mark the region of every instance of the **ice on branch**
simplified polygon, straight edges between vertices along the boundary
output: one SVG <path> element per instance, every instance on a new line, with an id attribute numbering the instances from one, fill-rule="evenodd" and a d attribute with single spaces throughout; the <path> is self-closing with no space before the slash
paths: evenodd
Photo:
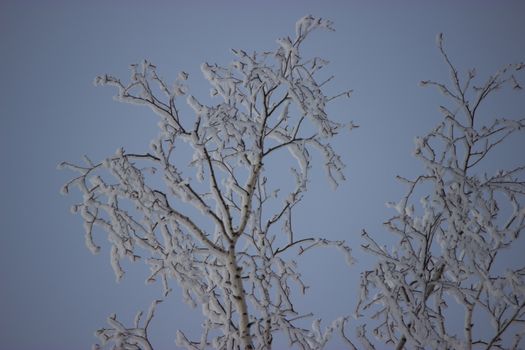
<path id="1" fill-rule="evenodd" d="M 188 349 L 218 348 L 223 349 L 270 349 L 275 331 L 284 332 L 291 344 L 303 349 L 321 349 L 336 329 L 344 337 L 345 319 L 337 320 L 323 331 L 316 321 L 311 331 L 299 326 L 300 320 L 310 316 L 295 310 L 294 286 L 305 292 L 306 287 L 295 263 L 289 259 L 292 251 L 304 252 L 322 246 L 334 247 L 342 252 L 347 262 L 352 263 L 351 249 L 344 242 L 306 236 L 295 231 L 292 222 L 295 205 L 303 199 L 313 162 L 311 152 L 320 152 L 329 181 L 335 185 L 344 180 L 342 160 L 328 141 L 345 127 L 352 128 L 355 124 L 337 122 L 327 114 L 326 107 L 338 97 L 350 96 L 347 91 L 330 98 L 324 92 L 326 81 L 319 81 L 317 71 L 329 62 L 319 57 L 309 59 L 301 53 L 302 43 L 315 28 L 333 30 L 331 21 L 307 15 L 296 24 L 296 37 L 280 39 L 276 50 L 259 53 L 233 49 L 234 59 L 230 65 L 202 64 L 201 71 L 210 84 L 214 102 L 210 106 L 188 91 L 188 73 L 180 72 L 172 84 L 159 76 L 157 67 L 148 61 L 132 65 L 129 82 L 108 74 L 96 77 L 95 84 L 116 87 L 118 101 L 149 107 L 159 118 L 159 136 L 150 143 L 149 150 L 138 153 L 119 148 L 114 154 L 97 164 L 87 159 L 84 165 L 63 164 L 78 174 L 62 188 L 65 194 L 74 186 L 82 193 L 84 199 L 73 207 L 84 221 L 87 247 L 95 253 L 105 246 L 97 242 L 102 232 L 106 233 L 110 248 L 110 262 L 118 280 L 124 277 L 124 259 L 131 262 L 142 261 L 150 267 L 147 283 L 161 282 L 167 297 L 174 281 L 181 289 L 185 302 L 201 308 L 204 317 L 202 335 L 198 340 L 190 340 L 181 329 L 177 334 L 177 344 Z M 108 320 L 111 327 L 98 332 L 103 344 L 113 343 L 116 348 L 151 349 L 146 330 L 153 315 L 151 310 L 145 324 L 127 328 L 113 315 Z M 266 167 L 277 152 L 288 154 L 295 183 L 291 188 L 276 188 L 270 180 L 273 170 Z"/>
<path id="2" fill-rule="evenodd" d="M 377 258 L 377 265 L 362 274 L 361 294 L 356 313 L 361 317 L 368 315 L 377 322 L 367 322 L 367 326 L 376 339 L 397 349 L 410 348 L 454 349 L 520 349 L 525 345 L 522 341 L 525 316 L 525 267 L 521 260 L 510 262 L 506 255 L 522 243 L 519 239 L 525 227 L 525 164 L 502 170 L 490 175 L 486 160 L 496 148 L 508 141 L 510 135 L 523 131 L 524 119 L 496 119 L 485 125 L 480 118 L 483 104 L 505 85 L 515 83 L 520 65 L 506 65 L 477 87 L 475 70 L 471 70 L 464 76 L 458 72 L 443 48 L 443 34 L 438 35 L 438 46 L 450 72 L 451 82 L 447 84 L 424 80 L 423 85 L 436 87 L 449 99 L 449 106 L 440 106 L 443 120 L 425 136 L 416 138 L 414 156 L 424 164 L 425 172 L 413 180 L 398 177 L 408 188 L 406 195 L 399 201 L 389 204 L 396 211 L 384 226 L 398 238 L 396 248 L 383 246 L 364 230 L 364 250 Z M 359 335 L 373 349 L 373 342 L 363 327 Z M 461 331 L 452 323 L 458 318 L 465 320 Z M 487 328 L 489 319 L 491 330 Z"/>
<path id="3" fill-rule="evenodd" d="M 110 315 L 107 320 L 109 328 L 102 328 L 96 332 L 96 336 L 100 339 L 101 344 L 95 344 L 92 348 L 93 350 L 112 349 L 125 349 L 148 350 L 153 350 L 153 346 L 148 339 L 147 334 L 148 328 L 154 315 L 157 304 L 163 300 L 155 300 L 150 306 L 143 324 L 141 326 L 141 322 L 143 315 L 142 311 L 138 312 L 135 318 L 133 327 L 128 328 L 118 320 L 115 314 Z"/>

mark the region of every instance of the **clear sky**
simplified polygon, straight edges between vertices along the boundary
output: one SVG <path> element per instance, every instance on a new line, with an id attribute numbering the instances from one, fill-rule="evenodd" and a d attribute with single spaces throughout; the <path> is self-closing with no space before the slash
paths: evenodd
<path id="1" fill-rule="evenodd" d="M 347 239 L 353 247 L 360 263 L 349 269 L 339 255 L 321 252 L 299 259 L 306 281 L 312 286 L 310 295 L 300 301 L 302 311 L 315 311 L 325 322 L 343 314 L 352 314 L 356 301 L 359 272 L 371 262 L 359 252 L 361 228 L 381 236 L 386 233 L 381 224 L 393 213 L 383 203 L 400 199 L 404 188 L 393 179 L 396 174 L 412 176 L 422 169 L 411 156 L 414 138 L 432 128 L 440 118 L 437 107 L 444 99 L 434 90 L 417 87 L 422 79 L 448 80 L 448 72 L 436 48 L 435 37 L 443 31 L 447 50 L 460 69 L 477 67 L 480 76 L 486 76 L 505 63 L 525 61 L 525 2 L 521 1 L 120 1 L 5 1 L 0 1 L 0 216 L 2 223 L 0 234 L 0 347 L 15 350 L 42 349 L 86 349 L 96 340 L 93 335 L 112 311 L 128 322 L 138 309 L 145 309 L 160 292 L 159 286 L 144 286 L 145 268 L 140 265 L 127 266 L 127 277 L 118 285 L 110 267 L 107 248 L 98 256 L 91 255 L 84 246 L 81 219 L 69 213 L 69 206 L 79 199 L 77 193 L 67 197 L 59 196 L 59 188 L 73 174 L 55 169 L 60 161 L 80 161 L 84 153 L 99 161 L 123 146 L 128 150 L 144 151 L 156 133 L 156 120 L 147 109 L 114 103 L 112 89 L 93 87 L 92 80 L 97 74 L 110 73 L 127 78 L 129 64 L 147 59 L 156 64 L 161 74 L 169 80 L 181 70 L 189 72 L 193 94 L 205 96 L 209 91 L 198 69 L 203 61 L 227 64 L 231 58 L 229 49 L 263 50 L 276 48 L 275 38 L 293 34 L 295 21 L 306 14 L 330 18 L 335 23 L 336 33 L 319 32 L 311 37 L 307 50 L 332 61 L 326 69 L 335 75 L 333 90 L 354 89 L 354 96 L 330 111 L 337 121 L 353 120 L 362 127 L 351 134 L 341 135 L 334 144 L 346 163 L 347 181 L 334 193 L 320 174 L 314 173 L 311 188 L 298 210 L 298 228 L 333 239 Z M 161 349 L 174 349 L 175 330 L 181 328 L 197 335 L 200 312 L 182 304 L 176 292 L 171 301 L 161 306 L 152 326 L 153 342 Z M 506 97 L 493 107 L 495 112 L 524 117 L 523 94 L 519 97 Z M 521 135 L 502 157 L 524 160 L 525 138 Z"/>

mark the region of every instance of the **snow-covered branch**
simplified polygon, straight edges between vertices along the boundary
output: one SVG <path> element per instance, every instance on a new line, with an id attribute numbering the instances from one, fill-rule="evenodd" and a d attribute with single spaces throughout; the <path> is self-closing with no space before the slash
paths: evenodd
<path id="1" fill-rule="evenodd" d="M 377 257 L 377 267 L 363 273 L 361 298 L 357 310 L 359 315 L 369 314 L 377 322 L 371 332 L 376 338 L 397 348 L 469 349 L 520 348 L 523 331 L 525 292 L 525 266 L 518 260 L 503 270 L 499 262 L 518 244 L 525 226 L 525 164 L 497 171 L 491 176 L 484 160 L 512 134 L 525 130 L 525 119 L 498 118 L 486 124 L 480 117 L 482 103 L 506 85 L 519 86 L 517 79 L 523 64 L 508 65 L 499 70 L 479 86 L 475 85 L 476 71 L 471 69 L 463 78 L 443 48 L 443 38 L 441 34 L 438 38 L 438 46 L 450 71 L 451 83 L 447 84 L 424 80 L 423 85 L 434 85 L 451 101 L 450 106 L 440 106 L 443 120 L 425 136 L 416 138 L 414 155 L 425 166 L 425 173 L 413 180 L 398 178 L 409 187 L 407 193 L 398 203 L 389 204 L 397 213 L 385 223 L 387 229 L 398 237 L 398 244 L 390 249 L 364 231 L 363 249 Z M 462 312 L 464 320 L 463 332 L 459 334 L 451 324 Z M 490 320 L 491 330 L 482 322 L 476 320 Z M 517 342 L 510 345 L 514 335 Z"/>
<path id="2" fill-rule="evenodd" d="M 302 44 L 312 31 L 319 28 L 333 30 L 331 21 L 307 16 L 296 24 L 296 38 L 279 39 L 276 51 L 249 54 L 242 50 L 233 50 L 235 60 L 228 66 L 204 63 L 200 68 L 211 86 L 211 95 L 219 102 L 208 106 L 189 93 L 187 73 L 181 72 L 172 85 L 159 76 L 156 66 L 147 61 L 131 67 L 131 76 L 128 83 L 111 75 L 96 77 L 95 84 L 116 87 L 116 100 L 149 107 L 160 119 L 160 133 L 146 153 L 129 153 L 121 149 L 97 165 L 86 159 L 86 165 L 62 164 L 79 175 L 64 186 L 64 193 L 77 186 L 83 196 L 83 201 L 72 208 L 83 217 L 88 248 L 95 253 L 101 250 L 94 237 L 96 226 L 106 233 L 111 247 L 111 263 L 118 280 L 125 275 L 120 261 L 126 257 L 133 261 L 143 260 L 152 270 L 146 281 L 162 280 L 166 297 L 171 290 L 170 283 L 174 279 L 182 289 L 186 302 L 201 306 L 204 316 L 202 338 L 191 340 L 180 330 L 176 343 L 189 349 L 219 348 L 271 349 L 273 332 L 284 332 L 292 343 L 303 349 L 319 349 L 325 345 L 333 331 L 337 329 L 344 335 L 344 319 L 337 321 L 322 332 L 317 321 L 312 332 L 295 325 L 304 315 L 295 310 L 291 285 L 306 289 L 294 261 L 288 259 L 291 248 L 297 248 L 300 253 L 318 246 L 334 246 L 343 252 L 348 262 L 352 262 L 350 248 L 343 242 L 295 234 L 291 220 L 294 208 L 303 198 L 312 165 L 310 153 L 314 148 L 320 152 L 330 181 L 335 187 L 343 178 L 344 165 L 328 141 L 345 126 L 327 117 L 326 105 L 336 97 L 349 96 L 349 91 L 329 98 L 323 91 L 325 82 L 318 82 L 317 73 L 327 62 L 321 58 L 304 59 L 300 53 Z M 113 328 L 101 331 L 99 335 L 104 342 L 113 341 L 118 348 L 151 349 L 146 332 L 150 317 L 144 327 L 125 328 L 113 315 L 109 320 Z M 291 189 L 271 187 L 265 178 L 273 176 L 271 170 L 264 167 L 276 153 L 287 151 L 298 163 L 290 168 L 297 184 Z M 189 164 L 183 162 L 180 151 L 189 149 L 193 154 Z"/>

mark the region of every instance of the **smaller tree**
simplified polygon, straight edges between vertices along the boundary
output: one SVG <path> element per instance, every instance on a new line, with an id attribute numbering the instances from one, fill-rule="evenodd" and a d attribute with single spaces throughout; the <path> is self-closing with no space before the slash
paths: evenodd
<path id="1" fill-rule="evenodd" d="M 307 316 L 294 308 L 294 289 L 306 290 L 295 262 L 289 258 L 289 251 L 296 246 L 300 254 L 309 249 L 321 246 L 334 246 L 342 250 L 351 263 L 350 249 L 344 242 L 296 235 L 292 223 L 292 213 L 306 191 L 311 165 L 311 149 L 320 150 L 329 181 L 336 186 L 343 179 L 343 163 L 327 141 L 345 126 L 328 118 L 326 105 L 335 98 L 350 95 L 349 91 L 331 97 L 325 96 L 324 87 L 331 78 L 321 81 L 317 79 L 318 71 L 328 62 L 318 57 L 306 59 L 300 55 L 301 45 L 311 32 L 320 28 L 333 30 L 331 21 L 307 16 L 296 22 L 296 37 L 279 39 L 276 51 L 248 54 L 242 50 L 233 50 L 236 59 L 227 67 L 204 63 L 200 68 L 212 87 L 211 95 L 221 100 L 210 107 L 188 94 L 187 73 L 181 73 L 172 86 L 159 76 L 155 66 L 148 62 L 132 66 L 130 83 L 125 83 L 113 76 L 107 75 L 96 78 L 96 84 L 117 87 L 117 100 L 147 106 L 160 117 L 160 134 L 151 144 L 150 152 L 129 153 L 120 148 L 116 154 L 99 163 L 86 159 L 86 165 L 62 164 L 80 175 L 63 186 L 66 193 L 74 185 L 83 193 L 83 201 L 72 208 L 83 217 L 88 248 L 95 254 L 100 249 L 93 237 L 95 226 L 107 233 L 111 248 L 111 263 L 118 280 L 125 275 L 120 263 L 124 257 L 132 261 L 143 261 L 152 268 L 148 281 L 162 280 L 166 296 L 170 291 L 170 280 L 176 280 L 189 304 L 201 306 L 204 319 L 201 339 L 191 340 L 180 330 L 177 335 L 177 344 L 188 349 L 271 349 L 274 332 L 284 332 L 291 344 L 303 349 L 322 349 L 334 328 L 344 326 L 345 319 L 339 319 L 322 333 L 316 320 L 312 332 L 297 325 L 297 321 Z M 153 349 L 147 331 L 158 300 L 153 303 L 143 324 L 139 312 L 133 327 L 125 327 L 113 314 L 108 320 L 110 327 L 99 330 L 98 335 L 104 345 L 120 349 Z M 265 166 L 277 152 L 288 151 L 298 162 L 290 169 L 296 185 L 289 189 L 277 189 L 278 181 L 272 181 L 273 171 Z M 187 96 L 186 101 L 194 116 L 189 118 L 180 106 L 181 96 Z M 188 150 L 193 153 L 189 165 L 183 161 Z"/>
<path id="2" fill-rule="evenodd" d="M 376 267 L 362 274 L 362 290 L 357 312 L 361 315 L 364 311 L 379 322 L 373 326 L 373 333 L 380 341 L 396 345 L 396 349 L 405 348 L 464 349 L 481 348 L 485 349 L 522 348 L 525 317 L 525 265 L 522 260 L 511 262 L 504 255 L 518 244 L 525 225 L 525 164 L 488 174 L 487 159 L 512 134 L 525 128 L 525 119 L 498 118 L 487 123 L 482 120 L 481 107 L 489 97 L 506 85 L 521 90 L 515 75 L 525 66 L 521 64 L 507 65 L 488 78 L 482 85 L 475 85 L 476 71 L 471 69 L 464 79 L 450 60 L 443 47 L 443 36 L 438 36 L 438 47 L 451 73 L 451 85 L 425 80 L 421 85 L 437 87 L 450 101 L 450 106 L 439 106 L 444 119 L 425 136 L 416 138 L 415 156 L 424 164 L 425 173 L 411 180 L 398 176 L 400 181 L 408 185 L 408 192 L 399 202 L 390 204 L 398 212 L 384 224 L 398 237 L 398 245 L 390 249 L 382 245 L 365 231 L 363 248 L 378 259 Z M 368 348 L 375 348 L 362 327 L 359 332 Z M 463 329 L 460 333 L 454 321 L 463 312 Z M 522 157 L 521 149 L 515 155 Z"/>

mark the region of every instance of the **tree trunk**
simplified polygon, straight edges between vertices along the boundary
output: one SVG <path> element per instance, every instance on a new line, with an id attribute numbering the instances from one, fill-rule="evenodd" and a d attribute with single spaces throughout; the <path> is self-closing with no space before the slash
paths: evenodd
<path id="1" fill-rule="evenodd" d="M 231 249 L 228 254 L 228 269 L 232 284 L 232 291 L 234 302 L 239 318 L 239 334 L 242 343 L 242 347 L 246 350 L 253 350 L 252 338 L 249 327 L 249 323 L 248 310 L 241 275 L 241 268 L 237 265 L 235 253 L 234 249 Z"/>

